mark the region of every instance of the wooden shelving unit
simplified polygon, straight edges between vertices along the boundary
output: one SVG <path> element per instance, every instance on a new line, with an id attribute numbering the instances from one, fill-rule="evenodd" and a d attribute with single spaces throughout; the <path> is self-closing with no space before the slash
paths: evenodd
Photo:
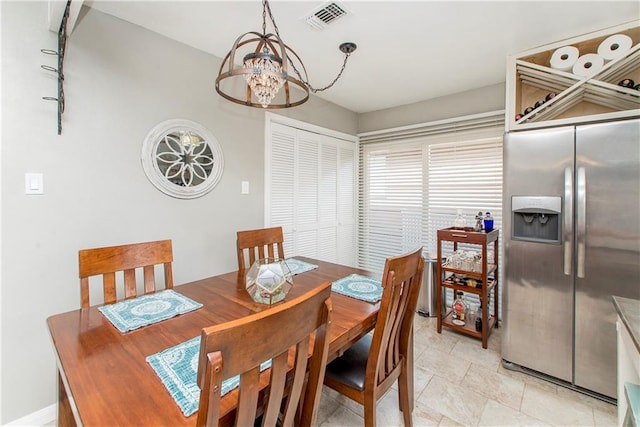
<path id="1" fill-rule="evenodd" d="M 488 338 L 491 330 L 498 327 L 498 240 L 499 232 L 496 228 L 490 232 L 476 232 L 471 228 L 452 228 L 437 230 L 437 260 L 444 260 L 445 255 L 449 255 L 457 250 L 459 244 L 470 245 L 481 253 L 481 271 L 472 271 L 465 269 L 454 268 L 441 262 L 437 264 L 436 295 L 437 331 L 441 334 L 443 326 L 464 334 L 469 335 L 482 340 L 482 348 L 487 348 Z M 456 291 L 477 295 L 482 305 L 482 310 L 478 314 L 482 319 L 482 331 L 476 331 L 475 323 L 467 322 L 463 325 L 457 325 L 452 322 L 452 309 L 446 305 L 446 293 L 449 289 L 455 295 Z M 464 280 L 469 279 L 479 280 L 482 284 L 481 288 L 472 287 L 462 283 L 455 282 L 454 277 Z M 443 246 L 445 242 L 452 242 L 452 253 L 444 254 Z M 490 302 L 494 303 L 490 313 Z M 489 250 L 493 243 L 493 252 Z"/>
<path id="2" fill-rule="evenodd" d="M 508 62 L 506 100 L 507 109 L 505 127 L 507 131 L 607 120 L 640 116 L 640 90 L 618 86 L 621 80 L 629 78 L 640 84 L 640 21 L 636 20 L 622 25 L 551 44 L 511 56 Z M 633 43 L 631 49 L 622 56 L 606 63 L 601 70 L 592 75 L 584 77 L 549 67 L 550 59 L 555 50 L 564 46 L 576 46 L 582 55 L 597 52 L 598 47 L 605 39 L 614 34 L 624 34 L 630 37 Z M 527 107 L 533 107 L 538 100 L 544 100 L 549 92 L 555 92 L 556 96 L 516 121 L 516 114 L 523 114 Z"/>

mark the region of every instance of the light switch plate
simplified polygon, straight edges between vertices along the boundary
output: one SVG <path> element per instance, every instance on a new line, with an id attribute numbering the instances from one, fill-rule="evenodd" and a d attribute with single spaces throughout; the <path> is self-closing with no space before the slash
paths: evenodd
<path id="1" fill-rule="evenodd" d="M 241 184 L 241 194 L 249 194 L 249 182 L 247 181 L 242 181 Z"/>
<path id="2" fill-rule="evenodd" d="M 25 173 L 25 194 L 30 195 L 44 194 L 43 179 L 43 173 Z"/>

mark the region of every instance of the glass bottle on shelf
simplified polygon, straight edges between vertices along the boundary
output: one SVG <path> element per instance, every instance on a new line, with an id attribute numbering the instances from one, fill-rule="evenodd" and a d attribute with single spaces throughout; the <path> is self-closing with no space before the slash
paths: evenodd
<path id="1" fill-rule="evenodd" d="M 476 220 L 476 222 L 474 227 L 474 231 L 479 232 L 483 230 L 483 216 L 482 211 L 479 211 L 475 218 Z"/>
<path id="2" fill-rule="evenodd" d="M 493 230 L 494 225 L 494 221 L 492 216 L 491 216 L 490 212 L 486 212 L 486 216 L 484 218 L 484 227 L 487 233 Z"/>
<path id="3" fill-rule="evenodd" d="M 478 304 L 473 303 L 469 303 L 469 310 L 466 317 L 469 323 L 469 325 L 474 325 L 478 314 Z"/>
<path id="4" fill-rule="evenodd" d="M 464 229 L 466 224 L 466 221 L 463 215 L 463 210 L 461 209 L 457 209 L 457 214 L 454 220 L 454 227 L 460 229 Z"/>
<path id="5" fill-rule="evenodd" d="M 456 297 L 453 303 L 452 308 L 452 322 L 457 325 L 461 326 L 465 324 L 466 314 L 468 310 L 468 306 L 464 299 L 464 295 L 463 291 L 456 291 Z"/>

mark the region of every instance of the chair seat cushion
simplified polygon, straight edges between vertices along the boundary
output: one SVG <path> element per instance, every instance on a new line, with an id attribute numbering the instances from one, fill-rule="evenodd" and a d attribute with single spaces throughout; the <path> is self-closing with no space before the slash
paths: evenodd
<path id="1" fill-rule="evenodd" d="M 370 351 L 372 336 L 368 333 L 348 349 L 344 354 L 327 365 L 326 369 L 325 376 L 352 388 L 359 390 L 364 390 L 364 383 L 368 356 Z"/>

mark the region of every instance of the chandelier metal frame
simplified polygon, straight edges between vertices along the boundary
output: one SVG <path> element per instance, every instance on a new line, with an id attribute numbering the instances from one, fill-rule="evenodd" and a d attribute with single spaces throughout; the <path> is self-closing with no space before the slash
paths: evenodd
<path id="1" fill-rule="evenodd" d="M 244 33 L 236 39 L 231 49 L 223 59 L 215 83 L 216 92 L 225 99 L 238 104 L 258 108 L 271 109 L 288 108 L 298 106 L 306 102 L 309 98 L 310 91 L 314 93 L 326 90 L 333 86 L 341 76 L 351 53 L 357 48 L 356 44 L 351 42 L 342 43 L 339 48 L 345 55 L 342 67 L 337 76 L 330 84 L 322 88 L 314 88 L 309 83 L 306 69 L 301 59 L 295 51 L 283 42 L 269 6 L 268 0 L 262 0 L 263 12 L 262 33 L 252 31 Z M 221 82 L 225 80 L 235 78 L 233 82 L 241 80 L 237 77 L 242 77 L 245 88 L 234 95 L 228 90 L 223 90 Z M 248 82 L 253 80 L 253 84 L 270 93 L 273 98 L 266 103 L 259 101 Z M 242 65 L 236 65 L 235 61 L 239 49 L 244 47 L 252 49 L 244 55 Z M 274 29 L 274 33 L 266 33 L 267 17 Z M 268 70 L 251 65 L 256 61 L 267 64 Z M 284 96 L 275 97 L 282 87 L 284 91 Z M 274 84 L 281 87 L 273 89 Z"/>

